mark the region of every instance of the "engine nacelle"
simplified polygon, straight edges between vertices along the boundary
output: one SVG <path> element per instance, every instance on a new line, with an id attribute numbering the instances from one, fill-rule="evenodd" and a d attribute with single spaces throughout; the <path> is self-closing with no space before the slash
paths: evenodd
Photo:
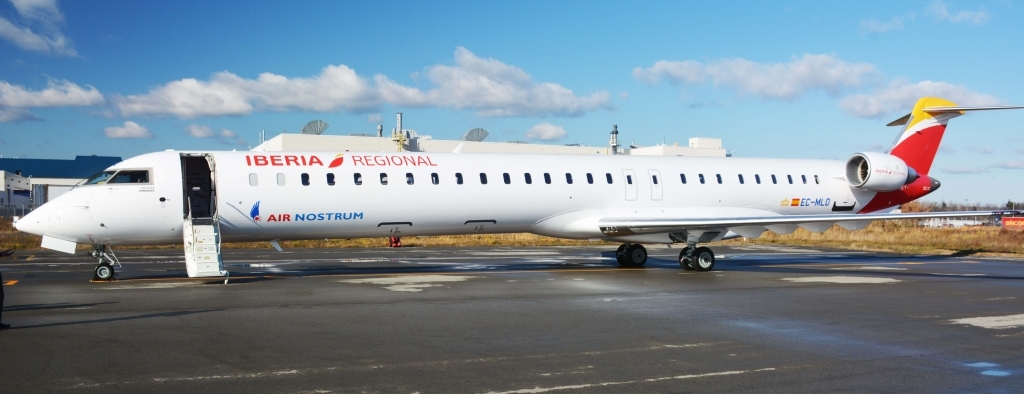
<path id="1" fill-rule="evenodd" d="M 898 190 L 903 186 L 911 183 L 918 179 L 918 175 L 914 169 L 906 165 L 904 161 L 898 157 L 886 154 L 873 152 L 854 153 L 846 162 L 846 179 L 851 186 L 860 189 L 885 192 Z"/>

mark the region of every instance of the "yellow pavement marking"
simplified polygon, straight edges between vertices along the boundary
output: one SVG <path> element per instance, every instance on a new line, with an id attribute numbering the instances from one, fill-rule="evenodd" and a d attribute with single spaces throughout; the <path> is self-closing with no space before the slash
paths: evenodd
<path id="1" fill-rule="evenodd" d="M 24 260 L 26 261 L 30 261 L 34 259 L 35 255 L 31 255 L 29 256 Z"/>
<path id="2" fill-rule="evenodd" d="M 4 285 L 8 286 L 12 286 L 18 283 L 20 281 L 18 280 L 9 280 L 5 282 Z"/>

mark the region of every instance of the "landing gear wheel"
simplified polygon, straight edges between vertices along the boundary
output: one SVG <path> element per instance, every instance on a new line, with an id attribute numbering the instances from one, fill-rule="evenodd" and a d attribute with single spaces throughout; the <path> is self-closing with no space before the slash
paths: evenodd
<path id="1" fill-rule="evenodd" d="M 645 247 L 639 244 L 632 244 L 627 247 L 624 254 L 625 267 L 638 268 L 644 266 L 647 260 L 648 254 Z"/>
<path id="2" fill-rule="evenodd" d="M 706 247 L 698 247 L 693 254 L 693 266 L 699 271 L 710 271 L 714 268 L 715 260 L 715 256 L 711 249 Z"/>
<path id="3" fill-rule="evenodd" d="M 621 267 L 629 267 L 626 257 L 626 250 L 631 244 L 625 243 L 618 247 L 615 253 L 616 260 Z"/>
<path id="4" fill-rule="evenodd" d="M 684 247 L 681 251 L 679 255 L 679 259 L 678 260 L 681 267 L 685 270 L 691 271 L 695 269 L 692 263 L 693 257 L 687 257 L 686 254 L 692 249 L 689 247 Z"/>
<path id="5" fill-rule="evenodd" d="M 94 270 L 94 280 L 101 281 L 109 281 L 113 280 L 115 271 L 113 267 L 108 263 L 104 262 L 96 266 Z"/>

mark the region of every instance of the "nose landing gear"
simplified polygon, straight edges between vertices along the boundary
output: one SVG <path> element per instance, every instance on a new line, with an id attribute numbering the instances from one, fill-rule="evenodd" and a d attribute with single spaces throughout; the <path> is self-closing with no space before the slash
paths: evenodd
<path id="1" fill-rule="evenodd" d="M 94 281 L 112 281 L 115 277 L 114 265 L 121 266 L 115 255 L 113 254 L 112 250 L 104 245 L 94 245 L 94 250 L 90 252 L 90 256 L 97 260 L 97 265 L 94 269 Z"/>

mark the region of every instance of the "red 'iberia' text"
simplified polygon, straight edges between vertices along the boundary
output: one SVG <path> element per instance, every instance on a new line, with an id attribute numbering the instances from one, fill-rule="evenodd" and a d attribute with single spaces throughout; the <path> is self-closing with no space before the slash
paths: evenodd
<path id="1" fill-rule="evenodd" d="M 254 155 L 252 156 L 246 155 L 246 161 L 248 166 L 324 166 L 323 162 L 316 156 L 288 155 Z"/>

